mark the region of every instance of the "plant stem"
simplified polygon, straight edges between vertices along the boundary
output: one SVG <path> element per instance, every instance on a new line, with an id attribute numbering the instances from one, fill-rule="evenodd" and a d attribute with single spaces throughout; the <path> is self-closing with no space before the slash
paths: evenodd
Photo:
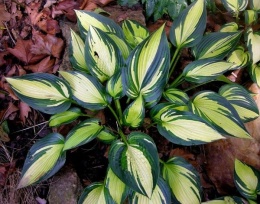
<path id="1" fill-rule="evenodd" d="M 180 48 L 177 47 L 171 60 L 170 65 L 170 71 L 169 76 L 171 76 L 174 70 L 180 56 Z"/>
<path id="2" fill-rule="evenodd" d="M 183 75 L 182 74 L 180 75 L 171 83 L 169 87 L 177 87 L 183 80 Z"/>
<path id="3" fill-rule="evenodd" d="M 116 109 L 119 116 L 120 122 L 121 125 L 122 118 L 123 116 L 121 106 L 119 99 L 116 99 L 114 100 Z"/>
<path id="4" fill-rule="evenodd" d="M 159 162 L 163 164 L 165 163 L 163 160 L 159 159 Z"/>
<path id="5" fill-rule="evenodd" d="M 119 131 L 118 132 L 122 139 L 125 144 L 128 144 L 127 138 L 126 137 L 120 128 L 119 127 Z"/>
<path id="6" fill-rule="evenodd" d="M 116 120 L 119 125 L 120 128 L 121 126 L 121 124 L 119 119 L 116 113 L 113 108 L 109 105 L 108 106 L 108 107 L 114 116 Z"/>

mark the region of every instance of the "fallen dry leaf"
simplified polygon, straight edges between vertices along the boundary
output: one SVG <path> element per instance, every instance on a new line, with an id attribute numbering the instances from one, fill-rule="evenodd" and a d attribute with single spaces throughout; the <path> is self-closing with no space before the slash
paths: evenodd
<path id="1" fill-rule="evenodd" d="M 52 60 L 50 56 L 49 56 L 45 58 L 40 61 L 39 63 L 31 65 L 25 66 L 25 69 L 29 70 L 33 72 L 39 72 L 46 73 L 44 72 L 52 73 L 53 71 L 53 69 L 55 61 L 53 58 Z"/>
<path id="2" fill-rule="evenodd" d="M 33 40 L 24 40 L 18 39 L 14 48 L 7 48 L 8 51 L 20 60 L 26 63 L 27 64 L 35 63 L 42 59 L 42 58 L 46 56 L 47 55 L 36 55 L 31 52 L 31 48 L 33 44 L 32 41 Z"/>
<path id="3" fill-rule="evenodd" d="M 2 121 L 7 119 L 11 119 L 11 120 L 15 117 L 10 117 L 12 114 L 19 110 L 12 102 L 9 102 L 8 108 L 5 110 L 0 120 Z"/>
<path id="4" fill-rule="evenodd" d="M 79 9 L 79 3 L 77 1 L 67 0 L 63 0 L 65 1 L 60 1 L 57 5 L 53 7 L 52 12 L 52 17 L 54 18 L 58 15 L 65 14 L 66 17 L 71 21 L 76 21 L 76 15 L 74 10 L 77 9 Z"/>
<path id="5" fill-rule="evenodd" d="M 44 8 L 48 8 L 54 4 L 57 3 L 58 0 L 47 0 L 44 6 Z"/>
<path id="6" fill-rule="evenodd" d="M 34 43 L 32 46 L 30 51 L 35 54 L 38 55 L 44 54 L 48 55 L 52 55 L 53 57 L 60 58 L 64 45 L 64 41 L 60 38 L 58 38 L 50 34 L 44 35 L 39 32 L 35 31 L 33 32 L 33 36 L 32 38 Z"/>
<path id="7" fill-rule="evenodd" d="M 34 25 L 36 25 L 36 24 L 40 19 L 43 14 L 40 12 L 39 14 L 39 8 L 40 10 L 41 3 L 31 3 L 27 6 L 25 7 L 27 8 L 25 8 L 28 15 L 29 15 L 31 23 Z"/>
<path id="8" fill-rule="evenodd" d="M 8 21 L 11 19 L 11 14 L 7 12 L 4 4 L 0 4 L 0 15 L 1 13 L 0 18 L 0 28 L 4 29 L 3 28 L 5 27 L 3 23 L 3 22 Z"/>
<path id="9" fill-rule="evenodd" d="M 44 19 L 40 21 L 37 24 L 38 27 L 43 31 L 49 34 L 54 35 L 60 33 L 60 31 L 61 31 L 59 26 L 58 21 L 57 21 L 53 19 Z"/>
<path id="10" fill-rule="evenodd" d="M 31 108 L 25 103 L 24 102 L 20 102 L 19 104 L 20 114 L 20 118 L 24 125 L 26 122 L 26 120 L 28 117 L 29 112 L 31 112 Z"/>

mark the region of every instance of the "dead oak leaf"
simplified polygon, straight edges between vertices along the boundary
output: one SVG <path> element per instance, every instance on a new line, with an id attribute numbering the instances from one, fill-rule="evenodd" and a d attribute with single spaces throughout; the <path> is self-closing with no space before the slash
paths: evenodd
<path id="1" fill-rule="evenodd" d="M 31 51 L 32 44 L 33 46 L 32 40 L 26 40 L 18 39 L 14 48 L 7 48 L 8 51 L 17 58 L 22 61 L 26 63 L 27 64 L 32 64 L 37 62 L 42 59 L 45 55 L 40 54 L 40 55 L 33 54 Z"/>
<path id="2" fill-rule="evenodd" d="M 41 3 L 30 3 L 25 9 L 30 18 L 31 23 L 34 25 L 36 25 L 36 24 L 40 19 L 43 14 L 40 12 L 39 14 L 39 8 L 40 10 Z"/>
<path id="3" fill-rule="evenodd" d="M 57 3 L 57 0 L 47 0 L 44 6 L 44 8 L 48 8 L 54 4 Z"/>
<path id="4" fill-rule="evenodd" d="M 25 69 L 30 70 L 33 72 L 39 72 L 46 73 L 44 72 L 52 73 L 53 71 L 53 69 L 55 61 L 53 58 L 52 60 L 50 56 L 49 56 L 45 58 L 40 61 L 39 63 L 31 65 L 25 66 Z"/>
<path id="5" fill-rule="evenodd" d="M 0 4 L 0 15 L 1 13 L 0 18 L 0 28 L 3 28 L 4 26 L 3 22 L 8 21 L 11 19 L 11 14 L 9 13 L 5 10 L 5 6 L 4 4 Z"/>
<path id="6" fill-rule="evenodd" d="M 31 108 L 25 103 L 24 102 L 20 102 L 19 104 L 20 114 L 20 118 L 24 125 L 26 121 L 26 120 L 28 117 L 29 112 L 31 112 Z"/>
<path id="7" fill-rule="evenodd" d="M 33 32 L 33 38 L 32 38 L 34 43 L 32 46 L 30 51 L 35 54 L 39 55 L 44 54 L 48 55 L 52 55 L 53 57 L 60 58 L 61 53 L 64 47 L 64 41 L 60 38 L 58 38 L 50 34 L 44 35 L 38 32 Z"/>

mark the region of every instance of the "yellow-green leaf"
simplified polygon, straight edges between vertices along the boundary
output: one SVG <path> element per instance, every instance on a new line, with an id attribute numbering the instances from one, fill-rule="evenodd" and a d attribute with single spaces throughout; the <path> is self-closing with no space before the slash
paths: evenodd
<path id="1" fill-rule="evenodd" d="M 34 144 L 31 148 L 28 153 L 23 167 L 22 172 L 21 178 L 17 188 L 22 188 L 39 182 L 47 179 L 54 175 L 65 163 L 66 155 L 62 150 L 64 146 L 64 140 L 63 136 L 57 133 L 51 133 L 40 140 Z"/>
<path id="2" fill-rule="evenodd" d="M 244 48 L 242 46 L 238 46 L 227 58 L 227 62 L 233 63 L 232 67 L 228 70 L 240 69 L 243 68 L 247 66 L 250 60 L 250 56 L 248 51 L 245 52 Z"/>
<path id="3" fill-rule="evenodd" d="M 109 79 L 123 66 L 124 62 L 123 58 L 120 51 L 118 47 L 105 32 L 97 28 L 90 26 L 85 46 L 85 54 L 87 65 L 91 74 L 99 79 L 99 81 L 103 82 Z"/>
<path id="4" fill-rule="evenodd" d="M 247 90 L 243 87 L 237 84 L 229 84 L 222 86 L 219 91 L 219 94 L 227 99 L 235 109 L 242 120 L 244 122 L 248 122 L 255 119 L 259 116 L 259 111 L 257 105 L 254 100 L 250 94 L 248 90 Z"/>
<path id="5" fill-rule="evenodd" d="M 120 71 L 116 73 L 108 80 L 108 82 L 106 84 L 106 90 L 110 95 L 111 96 L 115 99 L 119 99 L 124 96 L 123 88 L 122 79 L 121 71 Z"/>
<path id="6" fill-rule="evenodd" d="M 191 107 L 194 113 L 198 115 L 213 125 L 221 133 L 240 138 L 251 138 L 245 127 L 238 114 L 234 108 L 228 100 L 214 92 L 210 91 L 203 91 L 196 94 L 193 98 L 191 103 Z"/>
<path id="7" fill-rule="evenodd" d="M 257 11 L 253 10 L 245 10 L 244 13 L 245 17 L 245 21 L 246 25 L 249 25 L 257 23 L 258 19 L 258 15 Z"/>
<path id="8" fill-rule="evenodd" d="M 229 11 L 233 13 L 239 13 L 237 12 L 242 11 L 246 9 L 248 2 L 248 0 L 221 0 L 225 8 Z"/>
<path id="9" fill-rule="evenodd" d="M 172 44 L 178 48 L 179 49 L 183 48 L 184 47 L 191 47 L 199 43 L 203 35 L 206 25 L 206 12 L 205 1 L 203 0 L 197 0 L 181 12 L 179 16 L 175 19 L 173 26 L 171 28 L 169 37 Z"/>
<path id="10" fill-rule="evenodd" d="M 185 80 L 195 83 L 204 83 L 209 81 L 214 80 L 219 76 L 221 75 L 230 69 L 233 65 L 234 64 L 224 61 L 223 61 L 212 59 L 201 59 L 203 60 L 198 60 L 194 61 L 187 65 L 183 71 L 183 73 Z"/>
<path id="11" fill-rule="evenodd" d="M 161 95 L 168 78 L 169 68 L 169 48 L 165 32 L 164 31 L 164 26 L 161 26 L 160 28 L 147 38 L 134 49 L 131 53 L 126 63 L 127 67 L 123 69 L 122 75 L 124 91 L 125 91 L 127 96 L 131 98 L 136 98 L 141 94 L 146 102 L 150 102 L 158 99 Z"/>
<path id="12" fill-rule="evenodd" d="M 95 119 L 88 119 L 80 123 L 71 130 L 68 134 L 66 138 L 66 139 L 63 150 L 64 151 L 80 146 L 87 143 L 91 141 L 98 136 L 99 132 L 103 130 L 103 126 L 100 126 L 99 124 L 99 120 Z"/>
<path id="13" fill-rule="evenodd" d="M 252 64 L 249 69 L 249 72 L 252 80 L 260 87 L 260 64 Z"/>
<path id="14" fill-rule="evenodd" d="M 129 191 L 128 187 L 115 175 L 111 168 L 110 167 L 107 173 L 105 184 L 111 196 L 116 204 L 120 204 L 123 203 L 127 196 Z"/>
<path id="15" fill-rule="evenodd" d="M 111 97 L 106 93 L 105 89 L 102 85 L 97 79 L 90 75 L 81 72 L 73 71 L 70 72 L 60 71 L 61 76 L 68 82 L 71 88 L 73 96 L 73 99 L 77 101 L 77 103 L 85 108 L 96 110 L 105 108 L 110 102 L 111 101 Z"/>
<path id="16" fill-rule="evenodd" d="M 174 104 L 185 105 L 187 104 L 189 100 L 189 96 L 184 92 L 178 89 L 174 88 L 168 88 L 168 89 L 164 91 L 163 95 L 166 100 Z"/>
<path id="17" fill-rule="evenodd" d="M 80 109 L 75 107 L 73 107 L 66 111 L 53 115 L 49 120 L 49 126 L 51 127 L 60 126 L 60 125 L 69 123 L 73 121 L 79 117 L 82 114 Z"/>
<path id="18" fill-rule="evenodd" d="M 221 26 L 220 30 L 218 31 L 223 32 L 234 32 L 238 31 L 238 24 L 234 22 L 231 22 L 227 23 Z"/>
<path id="19" fill-rule="evenodd" d="M 129 199 L 131 204 L 170 204 L 171 202 L 171 193 L 169 187 L 166 183 L 161 177 L 160 179 L 159 177 L 158 182 L 154 190 L 153 191 L 151 198 L 149 198 L 139 193 L 135 192 L 133 192 Z"/>
<path id="20" fill-rule="evenodd" d="M 235 159 L 235 168 L 234 172 L 235 184 L 241 195 L 242 195 L 246 198 L 252 200 L 256 200 L 257 198 L 257 194 L 259 194 L 260 192 L 260 181 L 259 183 L 260 176 L 260 172 L 255 169 L 252 167 L 244 163 L 237 159 Z"/>
<path id="21" fill-rule="evenodd" d="M 77 18 L 78 21 L 77 21 L 81 35 L 82 38 L 85 39 L 89 30 L 90 26 L 93 26 L 100 29 L 101 30 L 108 33 L 113 33 L 117 35 L 121 38 L 123 39 L 124 37 L 123 32 L 119 25 L 114 22 L 113 20 L 94 12 L 91 12 L 83 10 L 75 10 Z"/>
<path id="22" fill-rule="evenodd" d="M 122 25 L 123 32 L 126 39 L 126 40 L 132 48 L 134 48 L 139 44 L 145 39 L 149 36 L 149 32 L 147 28 L 135 21 L 131 20 L 125 20 Z"/>
<path id="23" fill-rule="evenodd" d="M 201 203 L 201 195 L 200 197 L 201 190 L 201 186 L 199 176 L 198 174 L 192 165 L 186 162 L 183 158 L 179 157 L 173 157 L 163 164 L 162 173 L 163 177 L 166 181 L 170 187 L 171 189 L 173 199 L 172 203 L 199 204 Z"/>
<path id="24" fill-rule="evenodd" d="M 70 107 L 71 103 L 70 99 L 71 97 L 71 93 L 66 83 L 61 79 L 51 74 L 41 73 L 34 73 L 32 74 L 28 74 L 23 76 L 10 78 L 6 78 L 7 82 L 8 82 L 15 93 L 19 98 L 33 108 L 49 114 L 53 114 L 61 112 L 66 110 Z"/>
<path id="25" fill-rule="evenodd" d="M 83 41 L 77 33 L 75 33 L 71 28 L 71 42 L 69 45 L 69 58 L 72 65 L 74 69 L 75 69 L 87 72 L 88 74 L 89 70 L 86 64 L 85 57 L 85 53 L 84 49 L 85 45 Z"/>
<path id="26" fill-rule="evenodd" d="M 141 95 L 133 101 L 125 110 L 123 113 L 123 121 L 124 125 L 133 127 L 137 127 L 140 126 L 144 119 L 145 113 L 144 101 L 142 95 Z"/>
<path id="27" fill-rule="evenodd" d="M 89 186 L 85 188 L 81 195 L 79 199 L 78 204 L 114 204 L 114 202 L 106 187 L 105 187 L 103 183 L 94 183 Z"/>
<path id="28" fill-rule="evenodd" d="M 260 48 L 259 50 L 260 44 L 260 34 L 258 33 L 254 33 L 251 27 L 249 30 L 248 28 L 247 35 L 247 46 L 250 53 L 251 58 L 252 62 L 252 64 L 255 64 L 260 61 Z"/>
<path id="29" fill-rule="evenodd" d="M 219 59 L 220 60 L 221 60 L 229 54 L 235 48 L 238 43 L 241 36 L 242 32 L 213 32 L 215 33 L 210 33 L 204 36 L 199 44 L 193 48 L 192 52 L 196 59 L 207 59 L 211 58 L 215 60 Z"/>
<path id="30" fill-rule="evenodd" d="M 189 112 L 183 112 L 171 109 L 161 114 L 160 120 L 157 124 L 157 127 L 160 134 L 170 141 L 176 144 L 185 145 L 194 145 L 203 144 L 217 140 L 225 138 L 202 119 L 199 117 Z"/>
<path id="31" fill-rule="evenodd" d="M 247 202 L 241 198 L 240 197 L 232 196 L 234 197 L 228 196 L 223 196 L 225 197 L 218 198 L 210 201 L 204 202 L 201 203 L 204 204 L 246 204 Z"/>
<path id="32" fill-rule="evenodd" d="M 109 153 L 109 162 L 110 166 L 113 171 L 124 183 L 135 191 L 150 198 L 155 187 L 156 186 L 159 174 L 159 162 L 158 153 L 156 147 L 153 140 L 147 135 L 143 133 L 139 132 L 132 132 L 129 136 L 126 144 L 118 140 L 112 144 Z"/>
<path id="33" fill-rule="evenodd" d="M 259 11 L 260 9 L 260 1 L 258 0 L 249 0 L 249 4 L 250 8 L 256 11 Z"/>

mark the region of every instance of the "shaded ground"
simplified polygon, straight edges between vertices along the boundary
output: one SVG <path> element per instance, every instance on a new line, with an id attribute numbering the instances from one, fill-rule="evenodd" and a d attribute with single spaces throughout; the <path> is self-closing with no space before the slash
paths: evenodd
<path id="1" fill-rule="evenodd" d="M 43 1 L 37 0 L 22 0 L 18 2 L 9 0 L 5 0 L 0 6 L 0 93 L 0 187 L 4 195 L 14 200 L 0 200 L 0 203 L 16 203 L 14 195 L 24 199 L 21 203 L 37 203 L 33 197 L 47 198 L 49 187 L 48 182 L 43 182 L 40 186 L 18 191 L 14 190 L 22 166 L 29 148 L 38 140 L 53 131 L 57 131 L 64 135 L 68 132 L 71 126 L 63 126 L 57 129 L 48 128 L 47 123 L 49 116 L 34 110 L 18 100 L 12 92 L 5 81 L 5 76 L 18 76 L 33 72 L 44 72 L 56 74 L 58 69 L 70 69 L 68 54 L 69 28 L 76 27 L 74 9 L 93 9 L 97 7 L 107 5 L 104 9 L 111 14 L 112 18 L 118 23 L 127 18 L 136 20 L 144 24 L 147 23 L 150 31 L 156 30 L 165 21 L 167 34 L 172 23 L 164 19 L 153 22 L 146 22 L 142 12 L 142 7 L 138 5 L 131 9 L 116 5 L 115 1 L 90 1 L 86 0 L 80 1 L 66 0 L 62 1 L 52 0 Z M 260 169 L 260 162 L 259 158 L 260 152 L 259 145 L 260 129 L 257 121 L 247 125 L 256 139 L 248 143 L 238 139 L 218 142 L 213 144 L 193 147 L 180 147 L 169 142 L 158 134 L 156 129 L 151 129 L 149 135 L 153 137 L 157 145 L 160 157 L 165 158 L 175 155 L 182 156 L 194 166 L 200 174 L 204 193 L 204 200 L 212 199 L 221 195 L 238 195 L 234 188 L 233 177 L 233 161 L 235 157 L 241 157 L 245 160 L 245 155 L 251 155 L 246 159 L 252 165 Z M 81 182 L 84 187 L 94 182 L 103 180 L 106 174 L 108 146 L 95 140 L 79 148 L 69 151 L 67 160 L 67 164 L 76 170 Z M 227 22 L 232 18 L 228 15 L 220 13 L 219 15 L 208 15 L 207 31 L 217 31 L 223 23 Z M 193 59 L 186 49 L 180 58 L 179 71 Z M 104 121 L 108 122 L 112 120 L 109 113 L 100 113 Z M 4 126 L 5 120 L 8 124 L 9 134 Z M 256 93 L 260 93 L 258 87 L 252 87 Z M 23 198 L 28 195 L 28 202 Z M 236 148 L 242 146 L 243 150 Z M 211 86 L 218 86 L 216 83 Z"/>

